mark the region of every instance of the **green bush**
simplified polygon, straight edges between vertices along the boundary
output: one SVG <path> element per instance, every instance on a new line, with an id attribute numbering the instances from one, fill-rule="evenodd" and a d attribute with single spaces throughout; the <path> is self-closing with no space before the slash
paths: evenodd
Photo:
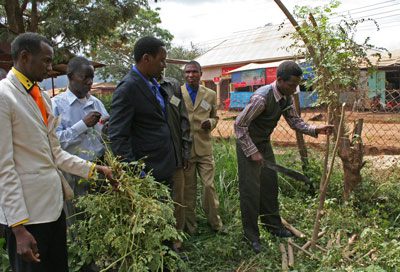
<path id="1" fill-rule="evenodd" d="M 105 108 L 110 115 L 112 99 L 112 93 L 109 94 L 99 94 L 95 95 L 100 101 L 101 99 L 101 101 L 105 107 Z"/>
<path id="2" fill-rule="evenodd" d="M 11 269 L 9 265 L 9 260 L 7 252 L 4 248 L 5 246 L 5 240 L 4 238 L 0 238 L 0 265 L 1 271 L 5 272 L 10 271 L 11 271 Z"/>
<path id="3" fill-rule="evenodd" d="M 117 191 L 110 184 L 104 183 L 101 187 L 100 192 L 86 195 L 78 198 L 76 204 L 83 214 L 85 219 L 77 221 L 69 230 L 70 271 L 80 271 L 82 266 L 94 263 L 103 271 L 118 271 L 122 272 L 135 271 L 160 271 L 166 268 L 174 271 L 183 265 L 180 258 L 165 245 L 165 241 L 172 241 L 180 238 L 175 228 L 175 220 L 173 214 L 173 203 L 170 197 L 170 193 L 167 187 L 155 181 L 152 176 L 148 175 L 144 178 L 140 178 L 140 172 L 143 168 L 143 164 L 135 163 L 128 165 L 118 162 L 108 154 L 107 162 L 112 167 L 119 184 Z"/>

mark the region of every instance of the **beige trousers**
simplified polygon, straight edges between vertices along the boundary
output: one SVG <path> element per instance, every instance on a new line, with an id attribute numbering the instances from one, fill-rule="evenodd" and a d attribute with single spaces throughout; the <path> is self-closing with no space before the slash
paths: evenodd
<path id="1" fill-rule="evenodd" d="M 183 168 L 177 168 L 172 178 L 173 182 L 172 196 L 174 203 L 175 201 L 174 208 L 174 214 L 176 221 L 176 229 L 179 231 L 183 231 L 185 223 L 185 217 L 184 196 L 184 191 L 185 181 L 184 172 Z"/>
<path id="2" fill-rule="evenodd" d="M 190 234 L 194 234 L 197 229 L 196 216 L 195 212 L 197 195 L 197 173 L 201 180 L 203 185 L 202 195 L 203 193 L 202 201 L 202 205 L 207 217 L 208 222 L 214 230 L 219 230 L 222 226 L 222 222 L 218 212 L 219 204 L 218 197 L 216 193 L 214 185 L 215 165 L 212 154 L 207 156 L 194 156 L 189 160 L 188 169 L 184 170 L 185 180 L 185 186 L 184 195 L 186 207 L 185 210 L 185 222 L 187 229 Z"/>

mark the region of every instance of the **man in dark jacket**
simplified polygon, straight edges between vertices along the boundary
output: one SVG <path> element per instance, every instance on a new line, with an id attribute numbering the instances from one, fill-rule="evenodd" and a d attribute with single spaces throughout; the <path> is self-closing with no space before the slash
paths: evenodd
<path id="1" fill-rule="evenodd" d="M 129 162 L 144 158 L 146 166 L 146 172 L 153 170 L 152 174 L 158 182 L 164 182 L 168 185 L 172 185 L 171 179 L 176 167 L 176 161 L 174 148 L 171 136 L 171 132 L 167 120 L 167 114 L 168 96 L 163 88 L 161 88 L 155 79 L 160 77 L 164 68 L 166 67 L 166 54 L 165 44 L 161 41 L 153 37 L 143 37 L 137 41 L 134 47 L 134 56 L 136 64 L 122 80 L 118 85 L 113 95 L 108 132 L 112 150 L 114 154 L 121 157 L 124 161 Z"/>
<path id="2" fill-rule="evenodd" d="M 161 86 L 168 94 L 167 118 L 171 133 L 172 139 L 175 149 L 175 156 L 177 160 L 177 167 L 172 179 L 173 183 L 172 195 L 175 205 L 174 215 L 176 220 L 176 229 L 179 231 L 183 231 L 185 223 L 184 196 L 184 188 L 185 182 L 183 170 L 187 168 L 190 157 L 191 148 L 190 125 L 188 116 L 184 101 L 182 99 L 182 95 L 180 85 L 178 81 L 172 78 L 162 78 L 159 82 Z M 174 241 L 173 248 L 176 252 L 180 251 L 182 246 L 180 241 Z"/>

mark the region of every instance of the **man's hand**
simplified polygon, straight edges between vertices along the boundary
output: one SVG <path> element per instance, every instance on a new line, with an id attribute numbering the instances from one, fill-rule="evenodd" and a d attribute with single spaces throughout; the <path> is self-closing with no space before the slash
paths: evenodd
<path id="1" fill-rule="evenodd" d="M 96 125 L 99 121 L 101 117 L 101 113 L 96 111 L 92 111 L 83 118 L 83 120 L 87 127 L 92 127 Z"/>
<path id="2" fill-rule="evenodd" d="M 96 165 L 95 168 L 97 172 L 102 173 L 106 176 L 105 177 L 111 181 L 114 181 L 113 176 L 112 170 L 108 166 Z"/>
<path id="3" fill-rule="evenodd" d="M 206 130 L 207 129 L 211 129 L 211 124 L 210 120 L 207 119 L 207 120 L 202 121 L 201 124 L 201 128 Z"/>
<path id="4" fill-rule="evenodd" d="M 110 183 L 115 191 L 118 191 L 120 184 L 114 179 L 113 174 L 111 168 L 110 168 L 107 166 L 96 165 L 95 169 L 96 169 L 97 172 L 103 173 L 106 178 L 110 181 Z"/>
<path id="5" fill-rule="evenodd" d="M 315 130 L 317 134 L 323 134 L 328 135 L 332 133 L 333 131 L 334 126 L 332 125 L 326 125 L 322 126 L 317 126 Z"/>
<path id="6" fill-rule="evenodd" d="M 19 225 L 17 226 L 12 228 L 12 230 L 16 238 L 17 254 L 21 255 L 24 261 L 29 262 L 33 262 L 37 263 L 40 262 L 38 249 L 36 240 L 35 239 L 32 235 L 33 234 L 29 233 L 23 225 Z"/>
<path id="7" fill-rule="evenodd" d="M 263 163 L 264 159 L 262 155 L 258 150 L 257 152 L 251 155 L 250 158 L 251 160 L 255 162 L 261 166 L 263 165 Z"/>
<path id="8" fill-rule="evenodd" d="M 111 116 L 107 116 L 100 118 L 99 122 L 102 124 L 105 124 L 109 121 L 110 117 Z"/>

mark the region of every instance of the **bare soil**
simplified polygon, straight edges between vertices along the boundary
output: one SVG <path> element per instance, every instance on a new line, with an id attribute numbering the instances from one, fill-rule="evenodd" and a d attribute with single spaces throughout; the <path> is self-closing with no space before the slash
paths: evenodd
<path id="1" fill-rule="evenodd" d="M 346 121 L 349 128 L 352 128 L 354 120 L 364 118 L 364 125 L 362 137 L 365 147 L 365 154 L 372 155 L 386 154 L 389 155 L 400 154 L 400 113 L 386 113 L 356 112 L 346 111 Z M 217 137 L 228 138 L 234 135 L 233 127 L 234 121 L 239 112 L 237 111 L 218 111 L 219 121 L 217 127 L 212 131 L 213 136 Z M 272 139 L 276 145 L 296 145 L 295 133 L 288 125 L 282 116 L 277 127 L 272 135 Z M 319 125 L 325 124 L 325 114 L 318 110 L 307 110 L 302 113 L 302 118 L 306 121 L 312 124 Z M 304 138 L 307 144 L 316 147 L 324 147 L 326 138 L 322 136 L 315 138 L 305 135 Z"/>

